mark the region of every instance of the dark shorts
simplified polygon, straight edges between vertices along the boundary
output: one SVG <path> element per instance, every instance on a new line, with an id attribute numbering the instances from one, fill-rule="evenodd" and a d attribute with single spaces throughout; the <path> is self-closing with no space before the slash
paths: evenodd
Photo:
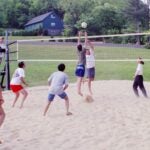
<path id="1" fill-rule="evenodd" d="M 75 74 L 77 77 L 84 77 L 85 71 L 85 66 L 83 65 L 77 65 L 76 69 Z"/>
<path id="2" fill-rule="evenodd" d="M 53 101 L 53 100 L 55 96 L 55 94 L 53 94 L 49 93 L 48 95 L 48 99 L 49 101 Z M 60 98 L 65 99 L 63 98 L 67 97 L 67 95 L 64 91 L 63 93 L 58 95 Z"/>
<path id="3" fill-rule="evenodd" d="M 95 67 L 91 68 L 87 68 L 86 71 L 86 77 L 89 78 L 93 78 L 94 80 L 95 76 Z"/>

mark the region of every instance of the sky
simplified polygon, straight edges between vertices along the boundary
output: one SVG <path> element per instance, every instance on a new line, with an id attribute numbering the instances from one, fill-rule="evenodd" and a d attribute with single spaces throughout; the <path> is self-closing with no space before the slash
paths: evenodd
<path id="1" fill-rule="evenodd" d="M 141 0 L 146 3 L 147 0 Z"/>

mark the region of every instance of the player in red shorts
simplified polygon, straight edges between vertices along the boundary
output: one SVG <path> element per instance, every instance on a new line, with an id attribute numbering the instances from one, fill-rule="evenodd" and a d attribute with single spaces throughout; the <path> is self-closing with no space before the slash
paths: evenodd
<path id="1" fill-rule="evenodd" d="M 25 73 L 24 69 L 25 67 L 25 63 L 23 62 L 19 62 L 18 65 L 18 67 L 15 71 L 13 75 L 11 80 L 10 85 L 11 90 L 15 93 L 15 97 L 12 107 L 14 107 L 19 97 L 20 93 L 23 94 L 23 98 L 21 103 L 20 108 L 22 108 L 25 100 L 28 94 L 27 92 L 22 85 L 25 84 L 23 85 L 28 85 L 25 81 Z"/>

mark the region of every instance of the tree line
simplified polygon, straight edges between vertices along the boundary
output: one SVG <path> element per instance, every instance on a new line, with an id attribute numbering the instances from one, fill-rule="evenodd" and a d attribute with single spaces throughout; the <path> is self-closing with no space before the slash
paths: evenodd
<path id="1" fill-rule="evenodd" d="M 141 0 L 79 0 L 81 1 L 75 0 L 0 0 L 0 28 L 8 28 L 23 29 L 25 24 L 32 18 L 47 12 L 52 11 L 56 13 L 64 20 L 65 28 L 64 32 L 68 35 L 73 35 L 77 33 L 77 30 L 81 28 L 81 22 L 85 21 L 88 25 L 87 31 L 88 29 L 91 34 L 111 34 L 129 32 L 139 32 L 149 30 L 149 8 L 148 4 L 146 4 Z"/>

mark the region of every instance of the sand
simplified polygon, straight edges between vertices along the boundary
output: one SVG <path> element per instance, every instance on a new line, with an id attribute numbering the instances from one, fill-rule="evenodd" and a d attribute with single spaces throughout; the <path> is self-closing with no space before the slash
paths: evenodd
<path id="1" fill-rule="evenodd" d="M 115 81 L 111 80 L 109 81 L 97 81 L 93 82 L 93 89 L 94 97 L 93 95 L 94 102 L 90 103 L 86 103 L 76 92 L 76 85 L 71 83 L 67 91 L 70 99 L 70 111 L 74 114 L 71 116 L 65 116 L 65 108 L 64 101 L 57 97 L 48 111 L 47 116 L 43 117 L 43 112 L 47 99 L 48 87 L 46 86 L 27 88 L 29 95 L 22 110 L 19 107 L 21 101 L 18 102 L 15 108 L 11 107 L 14 96 L 11 91 L 2 92 L 5 100 L 4 107 L 6 114 L 6 118 L 0 130 L 0 139 L 4 142 L 0 146 L 0 150 L 150 150 L 150 99 L 145 99 L 140 92 L 141 98 L 136 98 L 132 90 L 132 81 Z M 150 90 L 150 83 L 146 82 L 144 83 L 148 93 Z M 84 86 L 84 93 L 87 93 L 86 84 Z"/>

